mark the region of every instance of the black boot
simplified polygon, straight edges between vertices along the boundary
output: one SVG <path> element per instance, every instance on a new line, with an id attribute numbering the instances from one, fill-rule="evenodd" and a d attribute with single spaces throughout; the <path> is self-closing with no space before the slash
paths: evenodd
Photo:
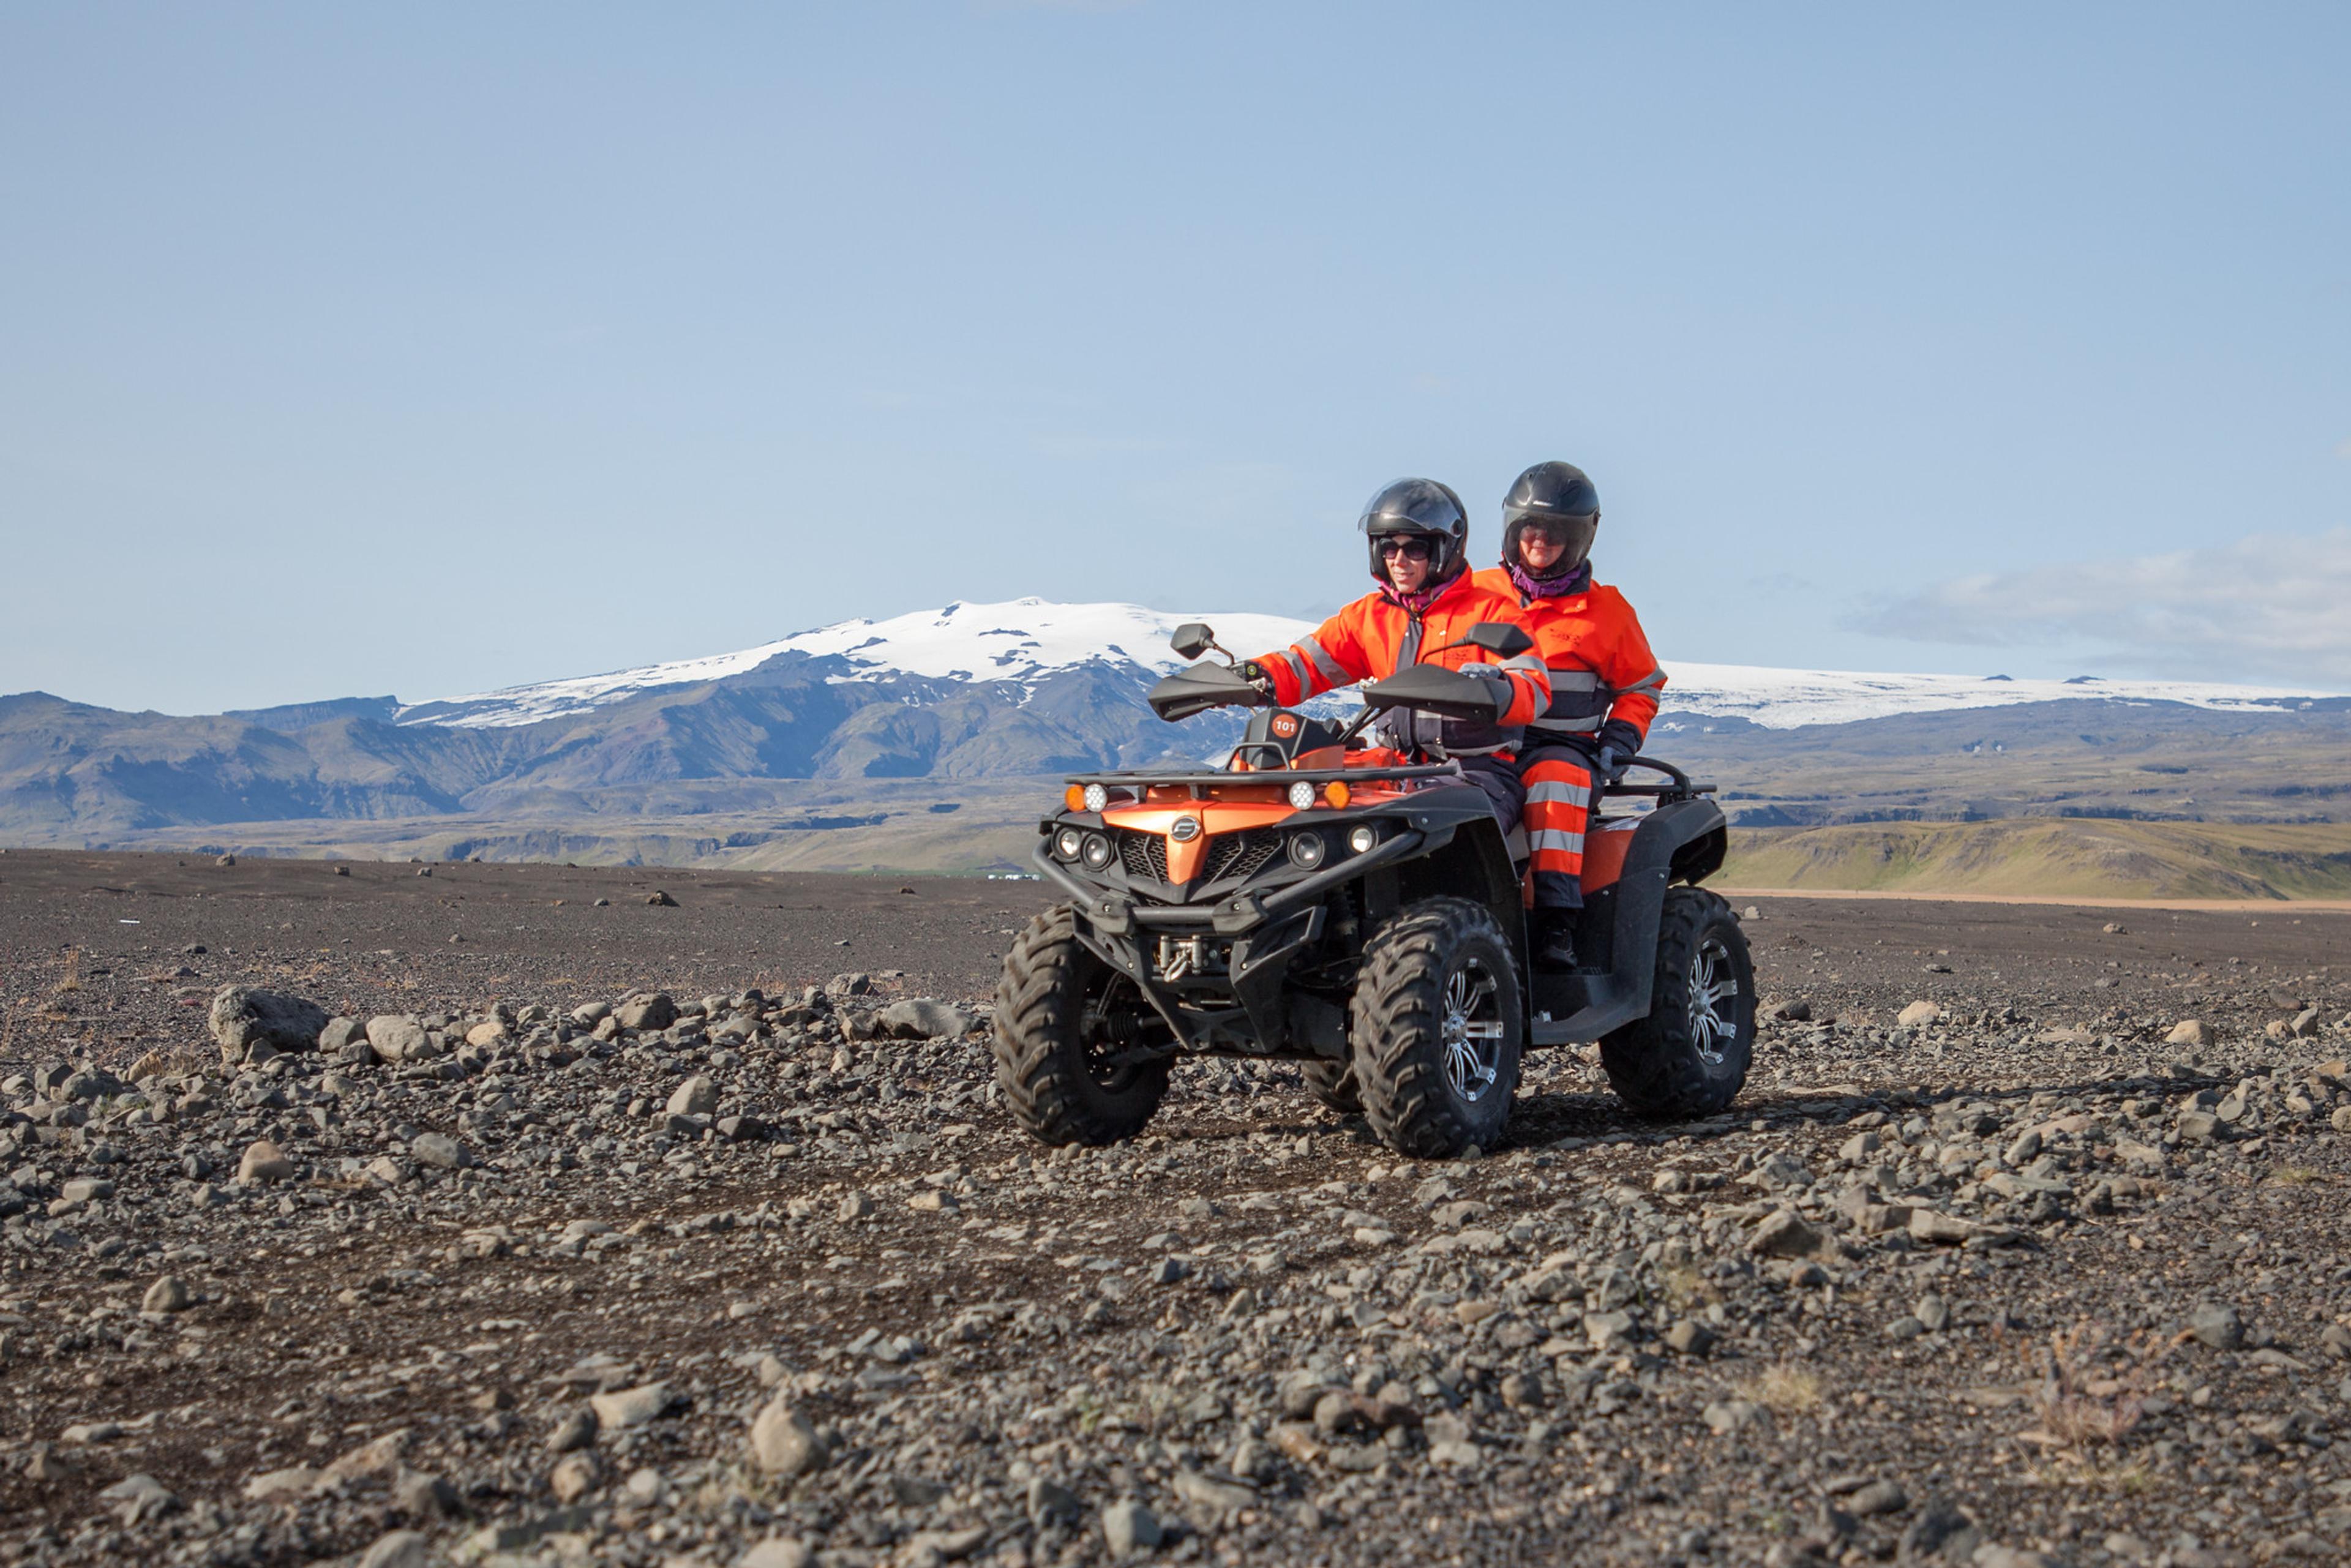
<path id="1" fill-rule="evenodd" d="M 1533 967 L 1540 971 L 1556 973 L 1574 970 L 1578 965 L 1573 933 L 1574 911 L 1539 908 L 1535 913 L 1531 933 Z"/>

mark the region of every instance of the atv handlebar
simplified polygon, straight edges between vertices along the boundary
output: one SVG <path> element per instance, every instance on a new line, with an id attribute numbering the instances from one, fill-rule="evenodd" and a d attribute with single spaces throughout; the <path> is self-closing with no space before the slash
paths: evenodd
<path id="1" fill-rule="evenodd" d="M 1416 664 L 1361 688 L 1364 702 L 1369 708 L 1408 708 L 1458 720 L 1493 724 L 1507 711 L 1511 697 L 1508 686 L 1442 666 Z"/>
<path id="2" fill-rule="evenodd" d="M 1179 721 L 1221 706 L 1271 706 L 1271 699 L 1227 664 L 1194 664 L 1165 675 L 1146 693 L 1146 701 L 1155 714 L 1165 721 Z"/>

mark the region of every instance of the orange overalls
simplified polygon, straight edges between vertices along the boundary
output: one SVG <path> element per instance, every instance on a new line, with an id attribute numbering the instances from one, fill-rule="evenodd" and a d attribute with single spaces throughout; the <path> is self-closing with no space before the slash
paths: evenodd
<path id="1" fill-rule="evenodd" d="M 1609 746 L 1621 759 L 1635 754 L 1658 707 L 1657 694 L 1667 683 L 1632 608 L 1616 588 L 1589 582 L 1580 591 L 1547 597 L 1524 592 L 1505 567 L 1478 571 L 1478 582 L 1522 608 L 1548 671 L 1552 695 L 1544 712 L 1529 722 L 1517 761 L 1526 792 L 1525 812 L 1537 907 L 1580 908 L 1583 843 L 1590 811 L 1596 802 L 1595 772 L 1599 749 Z"/>
<path id="2" fill-rule="evenodd" d="M 1519 825 L 1521 797 L 1512 767 L 1519 729 L 1542 712 L 1552 695 L 1539 648 L 1495 665 L 1491 655 L 1475 646 L 1455 646 L 1480 622 L 1499 622 L 1536 632 L 1515 594 L 1497 594 L 1463 571 L 1444 585 L 1416 612 L 1382 589 L 1352 602 L 1287 650 L 1261 655 L 1257 661 L 1272 680 L 1277 701 L 1288 707 L 1340 686 L 1384 677 L 1415 664 L 1496 670 L 1510 694 L 1510 702 L 1497 722 L 1486 724 L 1416 714 L 1393 716 L 1383 723 L 1383 739 L 1401 749 L 1437 747 L 1464 763 L 1464 772 L 1488 792 L 1505 831 Z"/>

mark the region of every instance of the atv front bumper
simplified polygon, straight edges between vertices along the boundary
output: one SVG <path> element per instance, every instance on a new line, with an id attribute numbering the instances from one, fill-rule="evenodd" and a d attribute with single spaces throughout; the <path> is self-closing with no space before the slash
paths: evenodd
<path id="1" fill-rule="evenodd" d="M 1337 1054 L 1343 1047 L 1343 1016 L 1333 1003 L 1284 991 L 1290 958 L 1322 935 L 1328 893 L 1374 870 L 1409 859 L 1430 844 L 1430 830 L 1407 826 L 1371 848 L 1270 891 L 1244 889 L 1209 904 L 1174 904 L 1144 900 L 1084 881 L 1041 844 L 1031 857 L 1043 877 L 1069 896 L 1080 942 L 1131 981 L 1172 1032 L 1178 1050 L 1195 1051 L 1234 1049 L 1259 1056 L 1304 1049 L 1308 1054 Z"/>

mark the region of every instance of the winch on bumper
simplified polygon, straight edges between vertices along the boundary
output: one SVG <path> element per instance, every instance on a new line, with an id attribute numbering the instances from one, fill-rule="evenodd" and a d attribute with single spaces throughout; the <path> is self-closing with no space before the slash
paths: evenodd
<path id="1" fill-rule="evenodd" d="M 1364 787 L 1362 771 L 1291 772 L 1280 788 L 1303 787 L 1306 802 L 1241 805 L 1212 800 L 1239 783 L 1228 772 L 1188 780 L 1156 776 L 1152 795 L 1189 783 L 1196 799 L 1112 804 L 1096 779 L 1087 801 L 1094 810 L 1068 811 L 1040 823 L 1042 839 L 1032 858 L 1040 873 L 1068 897 L 1079 941 L 1134 986 L 1172 1033 L 1175 1049 L 1221 1053 L 1343 1055 L 1346 1011 L 1339 988 L 1297 987 L 1292 963 L 1326 936 L 1335 892 L 1446 843 L 1464 811 L 1486 812 L 1485 799 L 1448 766 L 1418 766 L 1393 770 L 1383 793 L 1356 810 L 1332 808 L 1319 790 L 1333 780 Z M 1166 875 L 1179 842 L 1196 845 L 1191 865 L 1199 874 L 1176 882 Z"/>

